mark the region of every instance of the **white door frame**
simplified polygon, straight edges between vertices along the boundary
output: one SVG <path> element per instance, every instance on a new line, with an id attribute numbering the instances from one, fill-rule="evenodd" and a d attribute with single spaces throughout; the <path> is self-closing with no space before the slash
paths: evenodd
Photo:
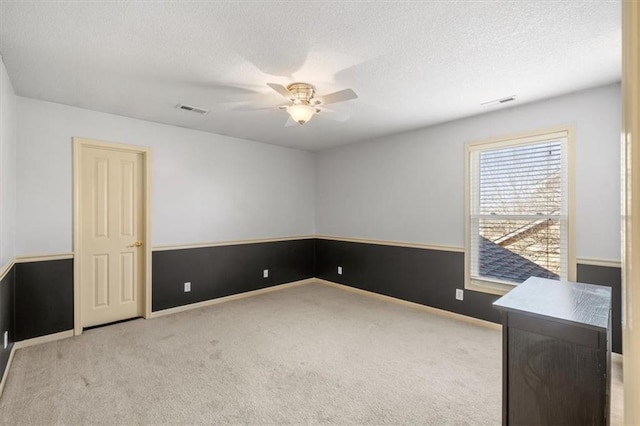
<path id="1" fill-rule="evenodd" d="M 143 211 L 144 229 L 143 248 L 144 252 L 143 279 L 143 317 L 148 319 L 151 315 L 151 295 L 152 291 L 151 282 L 151 214 L 151 148 L 139 146 L 93 140 L 84 138 L 73 137 L 73 184 L 74 206 L 73 231 L 74 263 L 74 335 L 81 335 L 83 330 L 81 317 L 82 287 L 80 283 L 80 259 L 82 252 L 80 233 L 81 226 L 80 207 L 80 184 L 83 147 L 90 147 L 137 153 L 142 154 L 143 174 Z"/>
<path id="2" fill-rule="evenodd" d="M 638 78 L 640 71 L 640 4 L 637 0 L 623 0 L 622 5 L 622 93 L 623 103 L 622 107 L 623 119 L 622 137 L 623 147 L 623 189 L 622 193 L 623 207 L 623 289 L 623 372 L 625 425 L 640 425 L 640 407 L 637 402 L 640 391 L 640 82 Z"/>

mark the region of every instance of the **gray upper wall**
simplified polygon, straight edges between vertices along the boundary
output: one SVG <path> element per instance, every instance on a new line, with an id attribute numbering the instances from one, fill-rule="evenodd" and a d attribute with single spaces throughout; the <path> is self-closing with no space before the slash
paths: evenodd
<path id="1" fill-rule="evenodd" d="M 620 85 L 615 84 L 374 140 L 313 153 L 252 142 L 14 96 L 4 72 L 3 106 L 8 93 L 17 101 L 9 121 L 18 123 L 13 130 L 2 121 L 3 155 L 2 166 L 3 182 L 17 181 L 17 193 L 4 190 L 1 202 L 6 212 L 2 220 L 1 260 L 9 260 L 15 243 L 15 255 L 66 253 L 72 252 L 72 160 L 71 137 L 77 136 L 153 147 L 153 245 L 205 243 L 219 241 L 318 234 L 412 242 L 461 247 L 464 242 L 464 147 L 466 142 L 569 124 L 576 128 L 576 229 L 577 257 L 610 260 L 620 260 Z M 17 132 L 17 162 L 9 161 L 15 149 Z M 10 235 L 17 228 L 16 238 Z"/>
<path id="2" fill-rule="evenodd" d="M 564 125 L 572 125 L 575 129 L 576 256 L 583 258 L 620 261 L 620 161 L 621 101 L 620 84 L 613 84 L 542 101 L 510 108 L 396 135 L 319 152 L 316 156 L 316 230 L 318 234 L 338 236 L 409 242 L 459 247 L 464 247 L 464 163 L 465 143 Z"/>
<path id="3" fill-rule="evenodd" d="M 77 136 L 100 140 L 152 147 L 152 241 L 154 246 L 161 245 L 187 244 L 306 235 L 314 234 L 314 206 L 315 170 L 313 153 L 118 116 L 26 98 L 17 97 L 17 124 L 18 134 L 17 157 L 17 255 L 72 253 L 73 194 L 72 187 L 72 137 Z"/>
<path id="4" fill-rule="evenodd" d="M 13 259 L 15 252 L 16 197 L 16 97 L 4 65 L 0 57 L 0 270 Z"/>

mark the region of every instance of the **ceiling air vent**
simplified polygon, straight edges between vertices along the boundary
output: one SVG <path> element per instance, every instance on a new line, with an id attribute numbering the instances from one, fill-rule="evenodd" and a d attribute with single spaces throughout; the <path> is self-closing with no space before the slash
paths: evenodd
<path id="1" fill-rule="evenodd" d="M 197 113 L 201 114 L 205 114 L 209 112 L 207 109 L 188 105 L 184 104 L 179 104 L 175 106 L 177 107 L 176 108 L 183 110 Z"/>
<path id="2" fill-rule="evenodd" d="M 501 104 L 513 101 L 517 100 L 516 99 L 516 95 L 512 95 L 506 97 L 493 100 L 482 103 L 480 104 L 484 106 L 485 106 Z"/>

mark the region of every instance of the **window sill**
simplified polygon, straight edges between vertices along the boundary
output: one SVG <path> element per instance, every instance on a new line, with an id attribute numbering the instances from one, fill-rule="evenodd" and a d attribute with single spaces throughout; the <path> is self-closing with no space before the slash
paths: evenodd
<path id="1" fill-rule="evenodd" d="M 517 286 L 516 284 L 509 284 L 497 282 L 485 281 L 474 279 L 470 279 L 465 284 L 465 289 L 480 292 L 502 296 L 509 292 Z"/>

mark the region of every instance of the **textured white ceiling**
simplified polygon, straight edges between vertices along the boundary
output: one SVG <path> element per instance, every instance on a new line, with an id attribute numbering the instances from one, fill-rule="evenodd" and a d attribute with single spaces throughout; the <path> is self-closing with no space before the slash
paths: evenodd
<path id="1" fill-rule="evenodd" d="M 0 1 L 0 51 L 17 95 L 258 141 L 313 150 L 363 140 L 620 80 L 621 63 L 620 1 L 348 1 L 235 1 L 221 2 L 183 1 L 163 2 L 63 1 Z M 334 121 L 321 114 L 303 126 L 284 127 L 287 112 L 277 109 L 249 110 L 283 103 L 283 99 L 265 85 L 268 81 L 285 84 L 300 80 L 315 84 L 320 95 L 345 88 L 353 88 L 360 98 L 334 106 L 338 113 L 351 115 L 347 122 Z M 174 109 L 179 102 L 211 109 L 210 114 L 200 115 Z M 518 101 L 498 107 L 480 106 L 482 102 L 515 94 Z"/>

